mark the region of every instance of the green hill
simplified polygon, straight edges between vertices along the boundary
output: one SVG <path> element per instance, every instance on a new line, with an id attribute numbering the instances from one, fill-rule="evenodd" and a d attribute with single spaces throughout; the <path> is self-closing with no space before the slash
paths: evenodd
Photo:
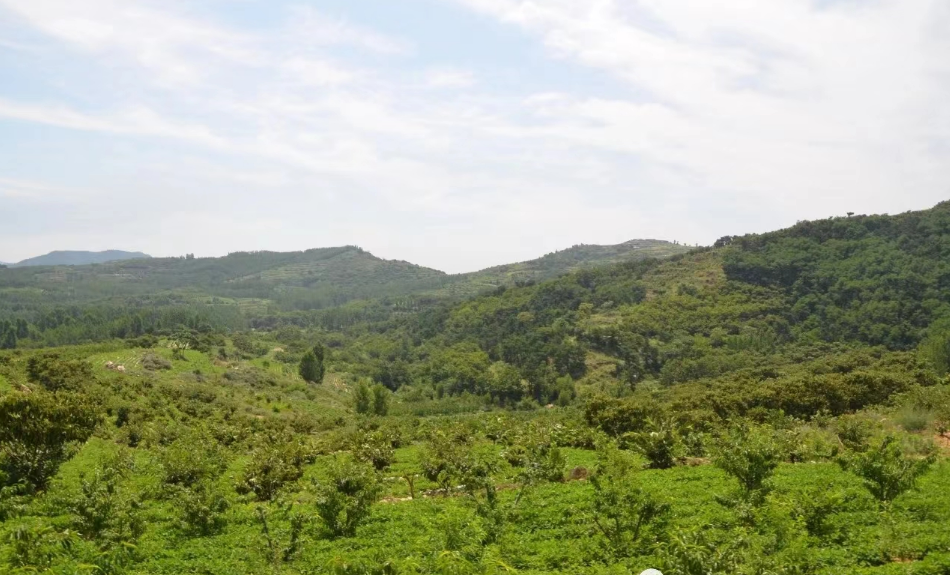
<path id="1" fill-rule="evenodd" d="M 595 245 L 577 245 L 565 250 L 554 252 L 530 261 L 498 266 L 479 271 L 452 276 L 449 284 L 436 293 L 455 296 L 470 296 L 502 286 L 509 286 L 546 280 L 580 269 L 616 263 L 653 258 L 662 258 L 688 252 L 691 248 L 687 246 L 666 241 L 665 240 L 632 240 L 621 244 L 605 246 Z"/>
<path id="2" fill-rule="evenodd" d="M 75 343 L 138 332 L 139 323 L 146 329 L 157 329 L 169 323 L 206 324 L 234 329 L 248 324 L 267 326 L 284 321 L 312 322 L 314 310 L 328 310 L 331 325 L 352 324 L 370 317 L 390 317 L 443 299 L 470 296 L 503 285 L 554 277 L 586 265 L 679 253 L 687 248 L 666 242 L 643 240 L 615 246 L 579 246 L 529 262 L 456 276 L 402 261 L 383 260 L 355 246 L 315 249 L 298 252 L 237 252 L 221 258 L 154 258 L 118 261 L 88 266 L 34 266 L 5 269 L 0 275 L 0 319 L 21 319 L 38 327 L 48 345 Z M 98 326 L 91 332 L 83 331 L 90 323 Z"/>
<path id="3" fill-rule="evenodd" d="M 800 362 L 839 355 L 847 350 L 867 350 L 877 362 L 883 354 L 921 349 L 921 358 L 945 372 L 950 365 L 950 201 L 925 211 L 892 216 L 860 216 L 807 222 L 770 234 L 723 238 L 716 248 L 700 249 L 664 260 L 647 260 L 581 270 L 547 282 L 504 289 L 437 310 L 382 324 L 361 339 L 351 365 L 381 382 L 392 384 L 394 364 L 398 364 L 398 381 L 427 381 L 449 393 L 490 393 L 494 384 L 489 366 L 501 363 L 531 385 L 513 388 L 498 396 L 519 401 L 527 398 L 544 403 L 558 399 L 563 377 L 593 389 L 610 389 L 648 382 L 663 385 L 707 380 L 728 388 L 738 380 L 754 387 L 771 388 L 776 378 L 790 386 L 802 386 Z M 907 389 L 907 382 L 884 384 L 876 392 L 885 395 Z M 789 397 L 787 411 L 810 411 Z M 762 396 L 763 405 L 784 400 Z M 419 342 L 417 346 L 404 346 L 403 341 Z"/>
<path id="4" fill-rule="evenodd" d="M 279 299 L 295 302 L 309 299 L 311 307 L 325 307 L 358 298 L 390 293 L 396 294 L 438 284 L 444 273 L 403 262 L 382 260 L 355 246 L 283 253 L 271 252 L 236 252 L 220 258 L 158 258 L 118 261 L 91 266 L 50 266 L 7 269 L 0 277 L 0 289 L 41 290 L 43 300 L 55 303 L 86 303 L 107 298 L 127 298 L 165 294 L 183 299 L 199 297 Z"/>
<path id="5" fill-rule="evenodd" d="M 44 255 L 24 260 L 15 264 L 10 264 L 11 267 L 57 266 L 75 266 L 106 263 L 115 261 L 145 259 L 152 257 L 140 252 L 128 252 L 116 250 L 109 250 L 100 252 L 80 251 L 54 251 Z"/>

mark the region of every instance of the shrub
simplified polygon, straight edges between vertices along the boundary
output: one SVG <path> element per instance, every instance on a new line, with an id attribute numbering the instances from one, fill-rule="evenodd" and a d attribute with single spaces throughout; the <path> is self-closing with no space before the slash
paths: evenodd
<path id="1" fill-rule="evenodd" d="M 378 416 L 387 416 L 389 409 L 389 401 L 391 393 L 384 385 L 375 385 L 372 390 L 373 398 L 373 413 Z"/>
<path id="2" fill-rule="evenodd" d="M 918 432 L 923 431 L 930 427 L 934 420 L 934 414 L 928 411 L 910 408 L 905 408 L 897 413 L 896 418 L 897 422 L 905 431 L 912 432 Z"/>
<path id="3" fill-rule="evenodd" d="M 798 503 L 798 514 L 809 534 L 815 537 L 828 538 L 835 534 L 836 529 L 831 520 L 836 512 L 841 511 L 847 500 L 844 494 L 838 491 L 830 491 L 825 488 L 812 488 L 805 492 Z"/>
<path id="4" fill-rule="evenodd" d="M 682 532 L 676 534 L 660 547 L 661 566 L 665 572 L 683 575 L 702 575 L 738 573 L 739 561 L 732 546 L 719 544 L 709 541 L 703 532 Z"/>
<path id="5" fill-rule="evenodd" d="M 220 447 L 215 439 L 206 434 L 198 432 L 190 432 L 177 439 L 161 452 L 159 459 L 163 472 L 162 481 L 168 485 L 175 485 L 183 487 L 190 487 L 203 481 L 216 478 L 226 469 L 228 462 L 225 451 Z"/>
<path id="6" fill-rule="evenodd" d="M 369 516 L 372 504 L 377 500 L 380 490 L 378 479 L 375 472 L 371 466 L 345 457 L 336 457 L 332 464 L 326 481 L 315 481 L 314 486 L 317 494 L 316 509 L 329 533 L 334 537 L 354 535 L 357 527 Z"/>
<path id="7" fill-rule="evenodd" d="M 879 431 L 880 426 L 875 422 L 866 417 L 855 415 L 846 415 L 837 419 L 835 427 L 837 435 L 843 445 L 850 450 L 860 452 L 866 450 L 872 437 Z"/>
<path id="8" fill-rule="evenodd" d="M 354 409 L 359 414 L 370 414 L 373 410 L 373 394 L 371 388 L 365 381 L 361 380 L 357 385 L 354 391 Z"/>
<path id="9" fill-rule="evenodd" d="M 364 431 L 355 434 L 352 444 L 352 448 L 353 454 L 356 460 L 371 464 L 378 472 L 390 466 L 395 460 L 395 453 L 390 440 L 385 433 L 381 431 L 369 432 Z"/>
<path id="10" fill-rule="evenodd" d="M 723 439 L 715 458 L 715 465 L 735 478 L 739 482 L 740 494 L 747 502 L 760 503 L 771 490 L 771 478 L 775 469 L 783 458 L 780 446 L 772 432 L 763 428 L 742 426 L 731 430 Z"/>
<path id="11" fill-rule="evenodd" d="M 49 391 L 71 390 L 76 391 L 80 390 L 86 385 L 94 380 L 91 364 L 85 361 L 64 359 L 58 354 L 52 352 L 31 356 L 27 363 L 27 377 L 30 382 L 39 384 Z"/>
<path id="12" fill-rule="evenodd" d="M 680 443 L 672 419 L 655 420 L 651 419 L 647 423 L 646 430 L 636 433 L 629 433 L 624 435 L 624 441 L 630 443 L 634 448 L 648 459 L 650 469 L 667 469 L 673 467 L 676 463 L 676 459 L 680 447 Z"/>
<path id="13" fill-rule="evenodd" d="M 306 528 L 309 522 L 307 516 L 297 511 L 295 503 L 284 504 L 278 505 L 278 514 L 273 516 L 265 506 L 259 506 L 256 510 L 256 517 L 261 528 L 261 534 L 264 544 L 263 549 L 266 560 L 278 570 L 280 565 L 292 562 L 306 542 L 304 536 Z M 284 518 L 287 524 L 284 528 L 276 519 Z"/>
<path id="14" fill-rule="evenodd" d="M 31 393 L 12 393 L 0 398 L 0 470 L 5 474 L 8 485 L 26 481 L 36 488 L 42 489 L 64 461 L 70 456 L 71 446 L 89 438 L 101 419 L 88 398 L 76 394 L 35 392 Z"/>
<path id="15" fill-rule="evenodd" d="M 171 362 L 153 353 L 146 353 L 142 359 L 142 367 L 149 371 L 171 370 L 173 366 Z"/>
<path id="16" fill-rule="evenodd" d="M 915 489 L 918 479 L 930 469 L 937 457 L 933 453 L 921 458 L 913 457 L 906 455 L 899 439 L 892 435 L 888 435 L 875 445 L 864 452 L 839 460 L 840 464 L 862 478 L 867 489 L 877 500 L 886 506 L 903 493 Z"/>
<path id="17" fill-rule="evenodd" d="M 283 486 L 300 478 L 303 473 L 302 469 L 306 456 L 306 450 L 300 441 L 292 438 L 272 438 L 252 450 L 249 464 L 245 469 L 236 488 L 239 494 L 253 493 L 258 501 L 272 501 Z"/>
<path id="18" fill-rule="evenodd" d="M 143 534 L 145 525 L 139 513 L 140 502 L 129 494 L 121 487 L 121 483 L 132 468 L 132 458 L 127 454 L 119 454 L 100 461 L 91 475 L 81 475 L 80 480 L 80 488 L 78 493 L 66 498 L 64 504 L 71 514 L 73 528 L 85 538 L 91 540 L 108 541 L 114 543 L 133 543 Z"/>
<path id="19" fill-rule="evenodd" d="M 634 553 L 642 543 L 657 540 L 663 529 L 671 508 L 669 504 L 649 493 L 636 484 L 633 474 L 633 463 L 621 453 L 611 449 L 601 455 L 601 459 L 590 480 L 593 490 L 592 514 L 594 525 L 603 536 L 614 555 L 625 556 Z"/>
<path id="20" fill-rule="evenodd" d="M 454 438 L 441 431 L 437 431 L 423 449 L 421 460 L 421 465 L 424 477 L 430 481 L 437 483 L 444 492 L 448 493 L 454 478 L 458 477 L 463 455 L 464 443 L 458 441 Z"/>
<path id="21" fill-rule="evenodd" d="M 187 531 L 201 535 L 210 535 L 218 532 L 225 526 L 225 512 L 231 507 L 228 499 L 207 480 L 180 490 L 177 499 L 181 515 L 182 524 Z"/>

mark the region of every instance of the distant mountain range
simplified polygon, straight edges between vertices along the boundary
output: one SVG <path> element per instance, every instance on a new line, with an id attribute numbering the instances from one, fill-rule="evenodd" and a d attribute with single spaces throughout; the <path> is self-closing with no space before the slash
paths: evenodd
<path id="1" fill-rule="evenodd" d="M 217 258 L 150 258 L 146 254 L 114 251 L 95 254 L 88 252 L 56 252 L 21 262 L 0 274 L 0 296 L 7 290 L 31 287 L 42 289 L 44 301 L 79 303 L 101 300 L 108 297 L 129 298 L 160 295 L 174 296 L 176 300 L 227 303 L 261 309 L 274 304 L 285 310 L 311 310 L 338 306 L 350 301 L 403 296 L 436 297 L 465 297 L 503 286 L 547 279 L 585 267 L 650 258 L 660 258 L 687 252 L 691 247 L 658 240 L 633 240 L 616 246 L 579 245 L 529 261 L 499 266 L 476 272 L 454 275 L 402 261 L 381 259 L 356 246 L 314 249 L 297 252 L 238 252 Z M 101 263 L 95 266 L 82 266 L 86 263 Z"/>
<path id="2" fill-rule="evenodd" d="M 71 266 L 97 264 L 134 259 L 146 259 L 152 257 L 147 254 L 139 252 L 129 252 L 117 250 L 109 250 L 100 252 L 82 251 L 54 251 L 44 255 L 24 260 L 15 264 L 5 264 L 12 267 L 59 266 L 67 265 Z"/>

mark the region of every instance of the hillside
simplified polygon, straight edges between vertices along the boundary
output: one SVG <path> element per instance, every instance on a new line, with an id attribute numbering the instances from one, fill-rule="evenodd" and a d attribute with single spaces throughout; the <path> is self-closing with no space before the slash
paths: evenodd
<path id="1" fill-rule="evenodd" d="M 24 260 L 15 264 L 10 264 L 11 267 L 57 266 L 76 266 L 107 263 L 115 261 L 145 259 L 152 257 L 140 252 L 128 252 L 117 250 L 109 250 L 100 252 L 80 251 L 54 251 L 44 255 Z"/>
<path id="2" fill-rule="evenodd" d="M 577 392 L 650 383 L 664 385 L 708 379 L 729 387 L 741 373 L 759 385 L 777 379 L 791 383 L 801 376 L 795 366 L 804 358 L 833 357 L 847 349 L 878 349 L 873 354 L 921 349 L 921 356 L 944 372 L 950 362 L 950 203 L 944 203 L 930 210 L 893 216 L 860 216 L 808 222 L 769 234 L 722 239 L 716 249 L 702 249 L 665 260 L 650 260 L 582 270 L 548 282 L 502 290 L 434 311 L 381 325 L 383 336 L 361 336 L 358 355 L 348 356 L 353 368 L 382 382 L 427 380 L 451 393 L 485 393 L 494 385 L 487 367 L 502 362 L 535 387 L 507 392 L 507 401 L 526 399 L 544 403 L 557 400 L 565 376 L 578 384 Z M 763 365 L 783 366 L 777 371 L 760 372 Z M 405 340 L 419 342 L 415 348 L 397 343 Z M 391 365 L 400 364 L 395 377 Z"/>
<path id="3" fill-rule="evenodd" d="M 123 336 L 132 326 L 131 314 L 137 315 L 145 329 L 178 322 L 187 314 L 191 325 L 202 323 L 231 328 L 247 325 L 268 326 L 282 321 L 313 322 L 315 310 L 325 310 L 330 325 L 350 325 L 370 317 L 382 318 L 424 307 L 445 298 L 458 298 L 515 283 L 549 278 L 597 263 L 655 257 L 681 252 L 687 248 L 660 241 L 640 240 L 617 246 L 579 246 L 529 262 L 456 276 L 401 261 L 383 260 L 357 247 L 322 248 L 298 252 L 237 252 L 221 258 L 153 258 L 112 262 L 90 266 L 38 266 L 9 268 L 0 273 L 0 319 L 19 318 L 40 327 L 46 344 L 76 343 L 101 338 L 105 332 Z M 91 334 L 84 331 L 75 318 L 92 316 L 100 323 Z"/>
<path id="4" fill-rule="evenodd" d="M 238 252 L 219 258 L 154 258 L 111 262 L 93 266 L 18 267 L 6 270 L 0 277 L 0 289 L 17 290 L 31 294 L 42 292 L 41 302 L 80 304 L 110 298 L 127 298 L 164 295 L 186 300 L 210 297 L 244 299 L 249 298 L 282 300 L 290 306 L 305 305 L 320 307 L 339 304 L 352 299 L 391 293 L 396 294 L 438 284 L 446 274 L 404 262 L 382 260 L 355 246 L 284 253 L 270 252 Z"/>
<path id="5" fill-rule="evenodd" d="M 529 261 L 492 267 L 484 270 L 452 276 L 448 285 L 437 293 L 441 295 L 470 296 L 499 287 L 547 280 L 579 269 L 652 258 L 663 258 L 688 252 L 691 248 L 687 246 L 666 241 L 645 239 L 647 240 L 631 240 L 622 244 L 605 246 L 595 245 L 578 245 Z"/>
<path id="6" fill-rule="evenodd" d="M 415 311 L 353 317 L 338 330 L 321 320 L 378 301 L 307 313 L 265 312 L 269 325 L 248 331 L 208 312 L 236 306 L 209 302 L 207 308 L 117 308 L 117 298 L 73 312 L 55 308 L 37 323 L 0 318 L 0 348 L 23 341 L 19 350 L 0 350 L 0 572 L 208 573 L 384 575 L 523 573 L 532 575 L 638 573 L 651 566 L 667 574 L 920 575 L 948 573 L 950 557 L 950 206 L 948 202 L 922 212 L 822 220 L 767 234 L 722 238 L 716 245 L 663 259 L 647 259 L 579 269 L 556 279 L 503 286 L 463 301 L 444 299 Z M 291 254 L 233 254 L 227 258 L 108 264 L 113 273 L 190 298 L 184 285 L 220 290 L 302 286 L 307 277 L 391 285 L 446 279 L 437 272 L 377 259 L 354 247 Z M 80 332 L 100 343 L 29 350 L 46 339 Z"/>

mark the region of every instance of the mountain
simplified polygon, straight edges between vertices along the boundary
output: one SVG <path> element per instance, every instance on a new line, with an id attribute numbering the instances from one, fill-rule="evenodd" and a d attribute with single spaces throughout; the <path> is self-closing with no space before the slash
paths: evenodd
<path id="1" fill-rule="evenodd" d="M 344 330 L 354 339 L 341 356 L 346 368 L 393 388 L 420 380 L 449 395 L 488 394 L 496 403 L 513 404 L 527 397 L 543 405 L 579 394 L 620 397 L 642 386 L 648 395 L 664 396 L 689 424 L 770 410 L 805 420 L 823 412 L 839 415 L 884 402 L 915 387 L 934 385 L 950 371 L 950 201 L 928 210 L 891 216 L 858 216 L 805 222 L 773 233 L 722 238 L 715 246 L 661 260 L 654 259 L 585 269 L 547 281 L 500 289 L 440 309 Z M 636 418 L 650 416 L 651 408 L 629 411 L 606 400 L 587 409 L 589 422 L 616 418 L 614 431 L 631 431 Z"/>
<path id="2" fill-rule="evenodd" d="M 586 266 L 670 255 L 687 251 L 687 247 L 656 240 L 636 240 L 617 246 L 577 246 L 527 262 L 502 266 L 468 274 L 453 275 L 407 262 L 381 259 L 356 246 L 314 249 L 297 252 L 238 252 L 217 258 L 141 258 L 107 262 L 92 266 L 42 266 L 53 261 L 76 261 L 79 256 L 58 256 L 59 252 L 17 264 L 0 278 L 0 289 L 27 286 L 43 289 L 46 300 L 68 299 L 72 303 L 89 302 L 107 297 L 134 297 L 169 293 L 200 299 L 209 297 L 256 301 L 260 305 L 275 303 L 284 310 L 318 309 L 340 305 L 353 300 L 404 296 L 414 294 L 438 297 L 469 295 L 504 285 L 547 279 Z"/>
<path id="3" fill-rule="evenodd" d="M 15 267 L 0 275 L 0 289 L 19 287 L 41 288 L 48 303 L 62 300 L 74 303 L 86 303 L 107 298 L 127 298 L 158 295 L 173 296 L 177 300 L 205 300 L 209 297 L 235 299 L 278 300 L 286 304 L 289 309 L 326 307 L 341 304 L 353 299 L 401 294 L 440 286 L 445 273 L 405 262 L 382 260 L 354 245 L 294 252 L 237 252 L 221 258 L 154 258 L 114 261 L 93 266 Z"/>
<path id="4" fill-rule="evenodd" d="M 630 262 L 653 258 L 663 258 L 687 252 L 694 248 L 680 244 L 661 240 L 645 239 L 637 239 L 615 245 L 576 245 L 571 248 L 551 253 L 536 259 L 523 262 L 492 267 L 484 270 L 453 276 L 439 293 L 443 295 L 469 296 L 502 286 L 509 286 L 546 280 L 580 269 L 625 262 Z"/>
<path id="5" fill-rule="evenodd" d="M 139 252 L 128 252 L 117 250 L 110 250 L 101 252 L 81 251 L 54 251 L 44 255 L 24 260 L 15 264 L 7 264 L 13 267 L 60 266 L 75 266 L 106 263 L 114 261 L 141 259 L 147 259 L 152 256 Z"/>

